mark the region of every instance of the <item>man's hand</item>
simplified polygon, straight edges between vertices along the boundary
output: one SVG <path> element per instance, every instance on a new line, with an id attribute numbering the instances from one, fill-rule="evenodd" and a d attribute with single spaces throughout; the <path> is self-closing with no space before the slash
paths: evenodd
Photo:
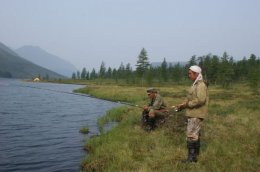
<path id="1" fill-rule="evenodd" d="M 187 106 L 187 102 L 185 102 L 183 103 L 177 106 L 181 109 L 185 109 Z"/>
<path id="2" fill-rule="evenodd" d="M 185 102 L 183 103 L 178 105 L 172 106 L 170 107 L 172 108 L 177 112 L 182 110 L 186 108 L 187 106 L 187 102 Z"/>
<path id="3" fill-rule="evenodd" d="M 143 107 L 144 110 L 148 110 L 149 106 L 146 105 L 144 106 Z"/>

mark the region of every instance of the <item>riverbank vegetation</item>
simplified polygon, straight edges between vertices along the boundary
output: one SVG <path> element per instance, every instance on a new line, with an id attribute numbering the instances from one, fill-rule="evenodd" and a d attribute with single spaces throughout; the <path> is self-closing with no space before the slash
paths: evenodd
<path id="1" fill-rule="evenodd" d="M 210 54 L 200 57 L 192 56 L 188 63 L 167 63 L 165 57 L 162 63 L 158 65 L 150 64 L 145 49 L 142 49 L 138 57 L 135 71 L 128 63 L 125 67 L 122 63 L 118 69 L 106 68 L 105 63 L 103 61 L 98 72 L 94 69 L 89 73 L 84 67 L 81 73 L 78 71 L 72 75 L 72 79 L 58 82 L 67 83 L 86 84 L 88 87 L 77 90 L 77 92 L 85 93 L 103 99 L 117 102 L 123 106 L 108 111 L 106 115 L 98 120 L 100 132 L 100 136 L 89 139 L 86 144 L 84 149 L 89 151 L 86 157 L 82 162 L 82 167 L 83 171 L 199 171 L 197 172 L 206 171 L 260 171 L 260 133 L 260 111 L 259 107 L 260 99 L 259 91 L 260 87 L 260 59 L 253 54 L 238 61 L 234 61 L 232 56 L 230 56 L 225 52 L 222 57 Z M 185 127 L 185 123 L 186 119 L 183 112 L 171 112 L 166 121 L 163 125 L 157 127 L 155 131 L 147 133 L 140 126 L 141 110 L 142 105 L 147 104 L 147 99 L 145 91 L 147 87 L 154 87 L 158 89 L 160 94 L 164 97 L 168 105 L 175 105 L 181 103 L 186 95 L 186 90 L 191 84 L 187 77 L 188 67 L 196 64 L 201 66 L 204 78 L 209 85 L 210 104 L 209 105 L 209 117 L 204 121 L 202 135 L 202 148 L 198 163 L 190 164 L 184 164 L 179 161 L 186 158 Z M 108 131 L 104 129 L 106 124 L 115 122 L 118 124 Z M 127 107 L 127 103 L 132 104 Z"/>
<path id="2" fill-rule="evenodd" d="M 129 106 L 123 105 L 107 112 L 107 115 L 99 119 L 100 131 L 106 123 L 113 121 L 118 122 L 117 126 L 106 132 L 101 132 L 100 136 L 89 139 L 85 145 L 85 149 L 89 151 L 82 163 L 82 167 L 83 171 L 201 171 L 260 171 L 260 139 L 260 127 L 259 123 L 260 119 L 260 111 L 259 106 L 260 100 L 260 96 L 252 91 L 248 84 L 233 84 L 231 89 L 224 89 L 220 86 L 210 86 L 209 91 L 210 97 L 209 114 L 208 118 L 204 121 L 202 136 L 202 148 L 198 163 L 188 164 L 184 164 L 179 162 L 186 157 L 185 126 L 185 121 L 184 112 L 171 112 L 165 123 L 154 131 L 149 133 L 145 132 L 140 126 L 141 113 L 142 109 L 135 106 Z M 129 102 L 134 105 L 144 105 L 148 102 L 145 92 L 146 87 L 128 86 L 90 84 L 85 88 L 79 91 L 101 98 L 117 101 Z M 185 98 L 187 85 L 179 85 L 175 84 L 170 86 L 156 86 L 160 94 L 165 98 L 169 105 L 174 105 L 181 102 Z"/>

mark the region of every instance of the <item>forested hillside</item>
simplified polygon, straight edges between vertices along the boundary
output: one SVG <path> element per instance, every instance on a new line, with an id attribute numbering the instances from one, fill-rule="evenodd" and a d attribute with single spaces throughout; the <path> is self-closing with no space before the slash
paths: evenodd
<path id="1" fill-rule="evenodd" d="M 65 77 L 61 75 L 44 68 L 24 59 L 20 57 L 8 47 L 1 43 L 0 44 L 0 77 L 13 78 L 30 78 L 39 77 L 47 79 L 52 78 L 57 78 L 55 79 L 61 78 L 65 78 Z"/>
<path id="2" fill-rule="evenodd" d="M 35 46 L 24 46 L 20 48 L 15 50 L 15 52 L 25 59 L 30 61 L 38 65 L 55 72 L 60 74 L 66 76 L 70 77 L 71 76 L 73 72 L 77 70 L 76 67 L 67 61 L 66 61 L 55 55 L 51 54 L 44 50 L 39 47 Z"/>

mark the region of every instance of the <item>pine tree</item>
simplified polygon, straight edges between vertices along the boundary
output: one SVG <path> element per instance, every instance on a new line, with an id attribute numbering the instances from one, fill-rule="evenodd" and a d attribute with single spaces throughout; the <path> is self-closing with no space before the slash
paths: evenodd
<path id="1" fill-rule="evenodd" d="M 136 71 L 139 77 L 143 77 L 146 71 L 149 67 L 150 66 L 147 54 L 147 51 L 143 48 L 140 53 L 138 57 L 138 58 L 136 66 Z"/>
<path id="2" fill-rule="evenodd" d="M 89 80 L 90 78 L 90 74 L 87 70 L 86 79 Z"/>
<path id="3" fill-rule="evenodd" d="M 129 84 L 132 78 L 132 69 L 130 63 L 128 63 L 125 68 L 125 75 L 126 83 Z"/>
<path id="4" fill-rule="evenodd" d="M 139 78 L 140 76 L 141 78 L 141 84 L 143 87 L 143 82 L 145 75 L 145 74 L 149 68 L 150 65 L 149 62 L 147 54 L 147 51 L 143 48 L 140 53 L 138 57 L 138 58 L 136 66 L 136 72 Z"/>
<path id="5" fill-rule="evenodd" d="M 106 77 L 108 78 L 112 78 L 112 69 L 113 68 L 109 67 L 106 73 Z"/>
<path id="6" fill-rule="evenodd" d="M 73 72 L 72 77 L 73 80 L 77 79 L 76 78 L 76 74 L 77 73 Z"/>
<path id="7" fill-rule="evenodd" d="M 90 79 L 96 79 L 97 77 L 97 75 L 95 69 L 93 68 L 90 74 Z"/>
<path id="8" fill-rule="evenodd" d="M 254 54 L 251 54 L 249 59 L 248 62 L 249 66 L 250 66 L 249 70 L 248 77 L 249 84 L 254 93 L 258 94 L 259 93 L 258 88 L 259 90 L 260 80 L 260 62 L 259 58 L 258 61 L 256 57 Z"/>
<path id="9" fill-rule="evenodd" d="M 214 83 L 215 85 L 217 84 L 218 72 L 220 64 L 219 57 L 217 55 L 213 55 L 211 62 L 211 66 L 209 70 L 208 68 L 208 78 L 210 83 Z"/>
<path id="10" fill-rule="evenodd" d="M 118 78 L 125 78 L 125 67 L 123 63 L 121 61 L 121 63 L 117 71 Z"/>
<path id="11" fill-rule="evenodd" d="M 105 63 L 102 61 L 99 72 L 99 77 L 101 78 L 105 78 L 106 70 Z"/>
<path id="12" fill-rule="evenodd" d="M 178 63 L 176 64 L 172 67 L 171 65 L 171 75 L 173 79 L 173 81 L 178 82 L 176 83 L 180 82 L 183 77 L 183 72 L 182 71 L 186 69 L 182 69 L 184 68 L 179 64 L 181 63 Z"/>
<path id="13" fill-rule="evenodd" d="M 80 79 L 80 71 L 77 71 L 77 79 Z"/>
<path id="14" fill-rule="evenodd" d="M 81 79 L 86 79 L 86 76 L 87 72 L 85 66 L 82 70 L 81 75 Z"/>
<path id="15" fill-rule="evenodd" d="M 232 82 L 232 79 L 234 75 L 233 62 L 233 58 L 228 56 L 228 55 L 225 51 L 222 58 L 221 56 L 221 62 L 219 66 L 218 74 L 218 78 L 219 82 L 222 86 L 224 88 L 225 88 L 229 87 Z"/>
<path id="16" fill-rule="evenodd" d="M 187 65 L 189 67 L 193 65 L 194 65 L 198 64 L 196 63 L 197 59 L 196 61 L 196 55 L 193 55 L 190 59 Z"/>
<path id="17" fill-rule="evenodd" d="M 236 80 L 241 81 L 245 81 L 247 78 L 249 70 L 248 63 L 247 59 L 246 58 L 245 56 L 242 60 L 237 62 L 235 66 L 235 76 L 237 76 Z"/>
<path id="18" fill-rule="evenodd" d="M 161 65 L 161 77 L 162 77 L 164 82 L 167 82 L 168 80 L 168 75 L 167 71 L 168 65 L 165 58 L 164 59 Z"/>

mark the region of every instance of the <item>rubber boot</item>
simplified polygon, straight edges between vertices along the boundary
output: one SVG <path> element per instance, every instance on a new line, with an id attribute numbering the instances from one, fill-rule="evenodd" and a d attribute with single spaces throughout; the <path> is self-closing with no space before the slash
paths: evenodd
<path id="1" fill-rule="evenodd" d="M 186 163 L 197 162 L 197 157 L 196 153 L 195 142 L 193 141 L 187 141 L 188 156 L 186 160 L 185 160 L 181 162 Z"/>
<path id="2" fill-rule="evenodd" d="M 142 121 L 142 125 L 144 128 L 147 124 L 148 126 L 148 121 L 149 117 L 148 113 L 145 111 L 143 111 L 142 116 L 141 123 Z"/>
<path id="3" fill-rule="evenodd" d="M 199 140 L 195 142 L 195 152 L 196 156 L 199 156 L 200 152 L 200 139 L 197 139 Z"/>
<path id="4" fill-rule="evenodd" d="M 149 132 L 153 130 L 154 130 L 155 126 L 155 118 L 153 118 L 149 117 L 147 121 L 147 125 L 145 129 L 145 130 Z"/>

